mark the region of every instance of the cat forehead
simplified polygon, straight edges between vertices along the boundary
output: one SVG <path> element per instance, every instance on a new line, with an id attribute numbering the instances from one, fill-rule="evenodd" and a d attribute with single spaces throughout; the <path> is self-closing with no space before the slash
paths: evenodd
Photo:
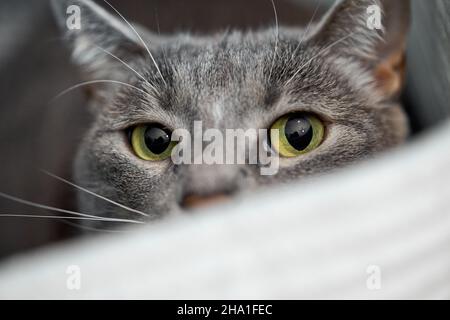
<path id="1" fill-rule="evenodd" d="M 276 111 L 274 106 L 279 105 L 283 108 L 300 108 L 306 106 L 312 111 L 322 107 L 321 112 L 330 116 L 348 113 L 350 104 L 359 104 L 358 97 L 353 96 L 348 85 L 335 71 L 330 69 L 329 63 L 316 54 L 320 48 L 315 48 L 302 40 L 301 32 L 280 30 L 279 39 L 271 28 L 259 32 L 245 33 L 239 32 L 225 33 L 210 37 L 197 37 L 190 35 L 178 35 L 176 39 L 171 39 L 157 50 L 155 55 L 166 79 L 170 82 L 169 86 L 160 85 L 160 95 L 151 103 L 134 106 L 143 109 L 144 114 L 155 113 L 155 108 L 159 109 L 158 113 L 170 113 L 176 117 L 206 119 L 240 121 L 239 117 L 267 112 L 269 116 Z M 290 77 L 303 65 L 305 70 L 298 74 L 290 89 L 285 86 Z M 312 58 L 314 63 L 308 63 Z M 128 104 L 128 110 L 133 107 Z"/>
<path id="2" fill-rule="evenodd" d="M 214 70 L 236 66 L 245 67 L 250 63 L 254 65 L 261 65 L 267 55 L 274 47 L 270 45 L 276 40 L 266 38 L 256 39 L 256 35 L 260 33 L 245 34 L 238 32 L 234 32 L 230 34 L 226 33 L 210 37 L 202 37 L 188 36 L 184 35 L 178 38 L 173 39 L 159 50 L 159 57 L 166 60 L 173 65 L 179 65 L 186 68 L 195 68 L 199 71 L 203 71 Z"/>
<path id="3" fill-rule="evenodd" d="M 295 68 L 295 61 L 287 61 L 299 43 L 289 32 L 282 32 L 278 34 L 272 29 L 267 29 L 256 32 L 227 32 L 208 37 L 198 37 L 185 34 L 169 40 L 157 50 L 159 64 L 167 66 L 166 71 L 172 79 L 172 86 L 193 87 L 217 91 L 223 88 L 232 88 L 237 87 L 241 89 L 252 87 L 256 89 L 269 89 L 271 72 L 275 78 L 280 69 L 288 72 L 288 68 Z M 150 63 L 149 68 L 154 68 Z M 302 34 L 298 30 L 297 35 Z M 275 86 L 276 81 L 272 81 Z"/>
<path id="4" fill-rule="evenodd" d="M 246 97 L 259 97 L 267 90 L 265 76 L 267 65 L 273 56 L 273 44 L 264 34 L 268 32 L 252 33 L 230 32 L 207 37 L 197 37 L 190 35 L 182 35 L 170 40 L 158 50 L 158 61 L 165 71 L 170 82 L 170 95 L 177 95 L 197 101 L 197 105 L 207 102 L 223 100 L 226 96 L 231 97 L 239 96 L 242 100 Z"/>
<path id="5" fill-rule="evenodd" d="M 337 84 L 339 75 L 329 67 L 329 63 L 318 54 L 318 49 L 308 44 L 302 37 L 302 31 L 298 29 L 280 29 L 278 36 L 273 29 L 266 29 L 258 32 L 235 32 L 222 34 L 211 37 L 198 38 L 190 35 L 182 35 L 179 39 L 168 42 L 159 52 L 159 60 L 161 64 L 168 65 L 173 80 L 172 85 L 183 93 L 192 88 L 194 95 L 207 94 L 216 95 L 221 92 L 226 95 L 242 94 L 242 98 L 256 96 L 266 98 L 281 90 L 286 90 L 285 85 L 298 69 L 304 69 L 295 78 L 294 86 L 295 90 L 288 90 L 294 97 L 306 91 L 323 95 L 333 87 L 346 88 L 345 83 Z"/>

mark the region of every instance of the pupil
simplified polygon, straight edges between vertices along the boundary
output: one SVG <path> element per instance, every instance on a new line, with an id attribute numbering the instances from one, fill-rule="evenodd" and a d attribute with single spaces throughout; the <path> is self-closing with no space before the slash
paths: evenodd
<path id="1" fill-rule="evenodd" d="M 147 147 L 152 153 L 156 154 L 160 154 L 164 152 L 169 146 L 171 139 L 170 135 L 167 132 L 160 128 L 156 127 L 150 127 L 146 130 L 144 140 L 145 138 L 145 143 Z"/>
<path id="2" fill-rule="evenodd" d="M 310 144 L 312 140 L 313 136 L 313 129 L 310 122 L 306 117 L 298 116 L 292 116 L 287 122 L 285 128 L 285 135 L 288 141 L 296 150 L 301 151 L 305 150 Z"/>

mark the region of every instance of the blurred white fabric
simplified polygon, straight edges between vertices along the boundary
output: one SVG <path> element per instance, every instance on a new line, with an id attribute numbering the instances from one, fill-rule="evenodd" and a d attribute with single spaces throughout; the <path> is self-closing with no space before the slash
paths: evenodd
<path id="1" fill-rule="evenodd" d="M 254 195 L 229 205 L 187 217 L 173 219 L 157 225 L 143 227 L 125 234 L 90 238 L 11 259 L 0 266 L 0 298 L 54 299 L 125 298 L 148 299 L 300 299 L 305 298 L 338 299 L 450 299 L 450 123 L 446 125 L 379 159 L 315 180 Z M 66 284 L 72 275 L 65 273 L 72 264 L 80 268 L 80 290 L 70 290 Z"/>

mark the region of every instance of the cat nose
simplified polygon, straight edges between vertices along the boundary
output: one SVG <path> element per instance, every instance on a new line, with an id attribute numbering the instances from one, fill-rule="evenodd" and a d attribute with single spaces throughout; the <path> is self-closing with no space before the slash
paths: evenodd
<path id="1" fill-rule="evenodd" d="M 218 194 L 206 195 L 195 195 L 193 194 L 185 196 L 181 202 L 181 207 L 188 210 L 191 209 L 208 207 L 213 205 L 223 203 L 231 199 L 231 195 L 224 193 L 216 193 Z"/>

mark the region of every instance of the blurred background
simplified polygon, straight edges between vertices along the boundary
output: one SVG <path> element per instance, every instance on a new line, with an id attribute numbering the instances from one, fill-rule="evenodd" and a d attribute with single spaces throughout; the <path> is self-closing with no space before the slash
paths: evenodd
<path id="1" fill-rule="evenodd" d="M 73 156 L 79 142 L 90 121 L 83 90 L 76 91 L 52 104 L 48 102 L 65 89 L 80 81 L 79 72 L 70 63 L 69 56 L 54 22 L 48 1 L 1 0 L 0 8 L 0 192 L 63 209 L 74 209 L 74 197 L 73 190 L 40 173 L 41 168 L 70 179 Z M 413 17 L 408 53 L 408 81 L 403 99 L 411 121 L 414 137 L 433 128 L 450 115 L 450 0 L 414 0 L 413 5 Z M 110 0 L 112 4 L 130 20 L 138 22 L 156 32 L 167 33 L 179 31 L 188 31 L 203 33 L 229 28 L 243 29 L 263 27 L 275 23 L 271 0 L 140 0 L 126 1 Z M 68 223 L 34 219 L 0 218 L 0 259 L 25 250 L 77 236 L 81 230 L 76 226 Z M 320 17 L 334 1 L 324 0 L 275 0 L 280 24 L 294 26 L 308 23 L 317 9 L 316 19 Z M 44 210 L 40 210 L 0 198 L 0 214 L 12 213 L 23 214 L 49 214 Z"/>

